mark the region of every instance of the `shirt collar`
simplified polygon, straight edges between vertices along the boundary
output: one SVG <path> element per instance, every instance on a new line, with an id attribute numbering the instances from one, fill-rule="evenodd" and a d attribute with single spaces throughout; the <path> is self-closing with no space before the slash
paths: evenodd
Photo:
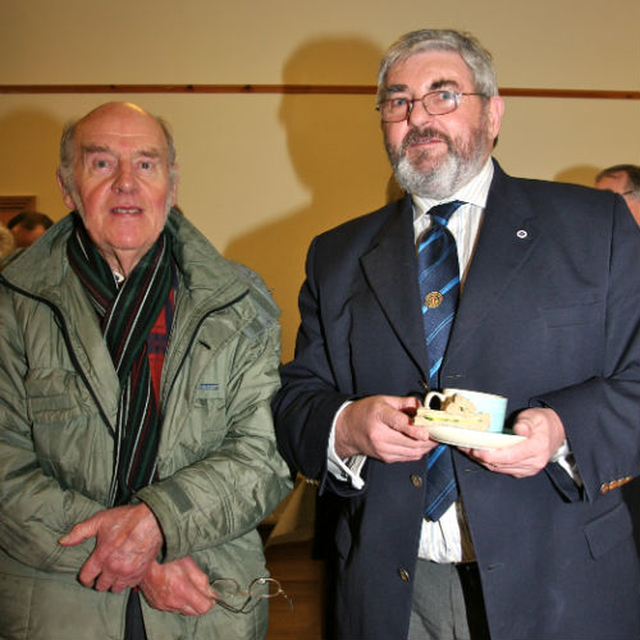
<path id="1" fill-rule="evenodd" d="M 434 206 L 441 203 L 456 200 L 460 200 L 464 202 L 481 208 L 485 208 L 490 186 L 494 172 L 494 165 L 491 157 L 489 157 L 478 174 L 471 180 L 457 191 L 450 196 L 442 200 L 436 200 L 416 195 L 412 195 L 414 214 L 414 221 Z"/>

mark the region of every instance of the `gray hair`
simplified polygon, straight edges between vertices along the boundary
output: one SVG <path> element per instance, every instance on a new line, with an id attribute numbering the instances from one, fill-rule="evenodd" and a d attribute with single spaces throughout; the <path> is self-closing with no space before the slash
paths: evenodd
<path id="1" fill-rule="evenodd" d="M 84 119 L 80 119 L 66 123 L 63 130 L 60 142 L 59 153 L 59 163 L 58 172 L 65 187 L 69 193 L 75 192 L 75 186 L 73 180 L 73 164 L 74 160 L 73 147 L 73 142 L 78 124 Z M 157 121 L 163 132 L 167 144 L 168 154 L 167 161 L 171 183 L 173 185 L 177 177 L 175 167 L 177 153 L 174 139 L 168 124 L 164 119 L 158 116 L 151 116 Z"/>
<path id="2" fill-rule="evenodd" d="M 597 174 L 596 181 L 597 182 L 606 177 L 613 177 L 621 173 L 625 174 L 627 178 L 627 182 L 625 188 L 626 191 L 631 191 L 635 199 L 640 199 L 640 166 L 631 164 L 618 164 L 604 169 Z"/>
<path id="3" fill-rule="evenodd" d="M 385 99 L 386 87 L 386 81 L 389 70 L 396 64 L 420 52 L 432 50 L 455 52 L 459 54 L 470 69 L 475 91 L 486 96 L 498 96 L 498 88 L 496 74 L 492 61 L 491 55 L 479 42 L 475 37 L 470 34 L 451 30 L 429 30 L 425 29 L 410 32 L 400 37 L 387 51 L 380 64 L 378 76 L 378 86 L 376 99 L 378 103 Z"/>

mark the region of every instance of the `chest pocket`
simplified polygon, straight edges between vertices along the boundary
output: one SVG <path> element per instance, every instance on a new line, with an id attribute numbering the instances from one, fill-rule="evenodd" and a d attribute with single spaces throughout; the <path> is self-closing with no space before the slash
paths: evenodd
<path id="1" fill-rule="evenodd" d="M 29 370 L 25 383 L 27 411 L 32 427 L 32 438 L 39 463 L 44 473 L 56 478 L 62 486 L 77 489 L 95 497 L 101 492 L 91 485 L 92 479 L 109 477 L 113 447 L 111 435 L 82 379 L 75 372 L 62 369 L 33 368 Z"/>
<path id="2" fill-rule="evenodd" d="M 225 437 L 227 428 L 226 411 L 226 401 L 227 391 L 224 370 L 220 362 L 225 359 L 223 353 L 196 347 L 187 358 L 185 364 L 175 382 L 164 409 L 161 444 L 159 454 L 162 461 L 161 467 L 164 473 L 169 473 L 185 465 L 191 464 L 219 447 Z"/>
<path id="3" fill-rule="evenodd" d="M 53 427 L 63 427 L 77 419 L 97 413 L 95 405 L 84 383 L 75 372 L 58 369 L 36 369 L 30 369 L 25 382 L 25 387 L 27 395 L 27 408 L 29 417 L 34 425 Z"/>
<path id="4" fill-rule="evenodd" d="M 549 329 L 567 327 L 572 327 L 591 324 L 595 325 L 602 322 L 604 311 L 604 306 L 596 301 L 591 302 L 570 305 L 541 308 L 541 314 L 546 325 Z"/>

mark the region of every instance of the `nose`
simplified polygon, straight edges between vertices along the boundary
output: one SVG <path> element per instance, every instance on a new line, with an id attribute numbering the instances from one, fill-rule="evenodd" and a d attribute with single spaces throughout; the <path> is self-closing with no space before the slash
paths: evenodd
<path id="1" fill-rule="evenodd" d="M 135 190 L 136 184 L 134 173 L 131 166 L 126 163 L 122 163 L 119 168 L 113 184 L 114 190 L 121 193 L 129 193 Z"/>
<path id="2" fill-rule="evenodd" d="M 412 101 L 412 107 L 408 116 L 407 120 L 409 124 L 415 127 L 420 127 L 433 118 L 433 116 L 427 111 L 422 99 L 416 99 Z"/>

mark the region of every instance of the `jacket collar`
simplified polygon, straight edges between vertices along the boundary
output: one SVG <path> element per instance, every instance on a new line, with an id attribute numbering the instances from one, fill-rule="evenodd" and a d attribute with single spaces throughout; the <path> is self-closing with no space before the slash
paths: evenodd
<path id="1" fill-rule="evenodd" d="M 510 284 L 537 244 L 541 235 L 532 204 L 517 182 L 503 172 L 495 161 L 495 171 L 486 206 L 485 213 L 451 335 L 447 358 L 460 351 L 486 319 L 489 312 L 509 291 Z M 413 234 L 413 211 L 410 196 L 390 206 L 390 217 L 374 238 L 369 249 L 361 256 L 361 264 L 372 290 L 398 338 L 409 355 L 428 379 L 428 359 L 420 313 Z"/>
<path id="2" fill-rule="evenodd" d="M 373 292 L 398 338 L 407 352 L 428 381 L 428 362 L 419 303 L 420 296 L 417 281 L 417 263 L 416 259 L 413 226 L 413 211 L 411 197 L 405 196 L 402 200 L 390 206 L 391 210 L 388 220 L 373 239 L 370 248 L 361 258 L 361 264 Z"/>
<path id="3" fill-rule="evenodd" d="M 173 246 L 181 280 L 181 285 L 195 301 L 201 301 L 213 307 L 227 305 L 247 290 L 246 283 L 238 276 L 238 272 L 207 240 L 186 218 L 172 209 L 167 219 L 166 228 L 174 240 Z M 73 229 L 73 217 L 71 213 L 53 226 L 44 236 L 7 266 L 2 273 L 2 278 L 15 287 L 29 294 L 46 300 L 55 306 L 64 307 L 63 285 L 68 278 L 75 278 L 70 269 L 66 254 L 67 241 Z M 210 277 L 215 272 L 215 278 Z"/>

